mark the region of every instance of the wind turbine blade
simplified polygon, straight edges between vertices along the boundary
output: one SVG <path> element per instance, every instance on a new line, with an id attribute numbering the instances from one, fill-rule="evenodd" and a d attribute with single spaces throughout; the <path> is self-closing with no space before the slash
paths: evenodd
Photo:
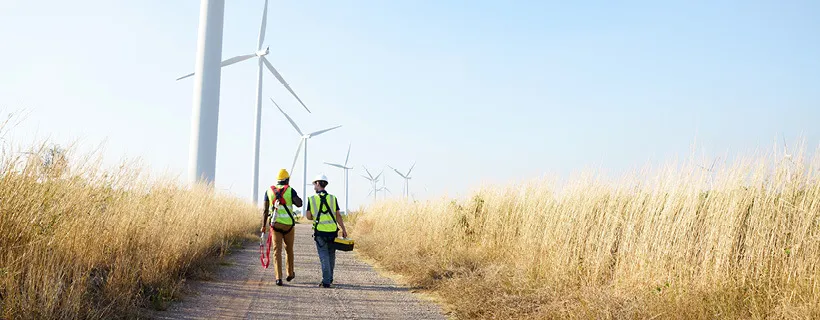
<path id="1" fill-rule="evenodd" d="M 388 167 L 395 171 L 397 174 L 401 176 L 401 177 L 406 179 L 406 176 L 404 175 L 396 169 L 391 166 L 388 165 Z"/>
<path id="2" fill-rule="evenodd" d="M 291 93 L 310 114 L 311 112 L 302 101 L 280 74 L 270 63 L 264 56 L 261 59 L 268 69 L 286 89 Z"/>
<path id="3" fill-rule="evenodd" d="M 374 180 L 372 179 L 374 178 L 370 177 L 364 175 L 360 175 L 363 177 L 368 180 L 372 182 Z"/>
<path id="4" fill-rule="evenodd" d="M 193 76 L 196 73 L 192 73 L 185 75 L 176 79 L 176 81 L 180 81 L 179 80 Z"/>
<path id="5" fill-rule="evenodd" d="M 344 164 L 344 166 L 347 166 L 349 158 L 351 146 L 351 144 L 349 144 L 349 146 L 346 158 Z"/>
<path id="6" fill-rule="evenodd" d="M 362 166 L 368 175 L 370 177 L 367 179 L 371 179 L 372 181 L 373 177 L 372 175 L 366 167 Z"/>
<path id="7" fill-rule="evenodd" d="M 316 136 L 323 133 L 330 131 L 337 128 L 341 127 L 341 125 L 334 127 L 318 131 L 308 134 L 311 137 Z"/>
<path id="8" fill-rule="evenodd" d="M 374 190 L 371 190 L 368 194 L 367 196 L 369 196 L 373 194 Z"/>
<path id="9" fill-rule="evenodd" d="M 221 67 L 223 67 L 243 61 L 251 58 L 256 56 L 255 52 L 254 54 L 243 55 L 230 58 L 225 60 L 221 63 Z"/>
<path id="10" fill-rule="evenodd" d="M 261 50 L 263 42 L 264 42 L 266 30 L 266 25 L 268 6 L 268 0 L 265 0 L 262 18 L 260 29 L 257 46 L 257 51 Z"/>
<path id="11" fill-rule="evenodd" d="M 712 171 L 714 168 L 716 164 L 716 163 L 719 159 L 719 157 L 715 159 L 714 159 L 709 169 L 709 171 Z"/>
<path id="12" fill-rule="evenodd" d="M 300 141 L 296 151 L 294 159 L 291 170 L 291 174 L 293 174 L 294 169 L 300 153 L 304 139 L 300 138 Z"/>
<path id="13" fill-rule="evenodd" d="M 379 179 L 379 178 L 383 173 L 383 171 L 378 174 L 380 175 L 378 175 L 373 179 L 377 180 Z"/>
<path id="14" fill-rule="evenodd" d="M 412 171 L 416 164 L 415 160 L 413 164 L 411 167 L 408 171 L 406 175 L 407 176 L 409 177 L 411 172 L 412 172 Z"/>
<path id="15" fill-rule="evenodd" d="M 297 125 L 292 119 L 291 117 L 284 112 L 272 98 L 270 98 L 270 99 L 279 110 L 287 119 L 289 121 L 299 134 L 301 136 L 305 136 Z"/>
<path id="16" fill-rule="evenodd" d="M 246 55 L 243 55 L 230 58 L 225 60 L 221 62 L 221 67 L 222 67 L 236 63 L 249 59 L 257 55 L 255 54 L 250 54 Z M 193 76 L 196 73 L 191 73 L 186 75 L 185 75 L 176 79 L 177 81 L 183 79 Z"/>
<path id="17" fill-rule="evenodd" d="M 341 165 L 332 163 L 324 162 L 325 164 L 336 167 L 340 168 L 345 169 L 345 167 Z"/>

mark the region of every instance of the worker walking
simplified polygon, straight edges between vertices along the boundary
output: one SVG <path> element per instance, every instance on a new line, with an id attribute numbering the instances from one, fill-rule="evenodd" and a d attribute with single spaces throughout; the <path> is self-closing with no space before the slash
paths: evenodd
<path id="1" fill-rule="evenodd" d="M 276 277 L 276 285 L 282 286 L 282 266 L 281 264 L 283 243 L 286 251 L 287 271 L 287 276 L 286 280 L 289 282 L 295 278 L 294 265 L 294 255 L 295 219 L 293 213 L 293 206 L 302 207 L 302 200 L 294 189 L 289 186 L 289 174 L 286 169 L 281 169 L 278 174 L 277 179 L 277 184 L 269 188 L 265 193 L 263 218 L 261 232 L 265 232 L 265 228 L 269 228 L 274 240 L 274 265 Z M 271 216 L 270 224 L 266 223 L 269 216 Z"/>
<path id="2" fill-rule="evenodd" d="M 347 237 L 346 229 L 340 211 L 336 197 L 328 193 L 325 189 L 328 184 L 328 178 L 323 174 L 316 177 L 313 182 L 314 189 L 316 194 L 309 197 L 306 212 L 306 219 L 313 220 L 314 238 L 321 264 L 322 280 L 319 286 L 326 288 L 330 287 L 333 281 L 335 262 L 335 249 L 333 245 L 335 239 L 338 235 L 339 226 L 341 227 L 342 237 Z"/>

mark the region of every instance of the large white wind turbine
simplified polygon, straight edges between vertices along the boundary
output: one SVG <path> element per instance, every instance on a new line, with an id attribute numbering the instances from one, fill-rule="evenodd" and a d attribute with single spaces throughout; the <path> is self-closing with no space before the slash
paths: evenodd
<path id="1" fill-rule="evenodd" d="M 404 189 L 403 193 L 405 197 L 409 197 L 409 180 L 413 178 L 410 175 L 415 165 L 415 161 L 413 164 L 406 174 L 402 174 L 401 172 L 394 168 L 390 166 L 387 166 L 392 169 L 400 176 L 404 179 Z"/>
<path id="2" fill-rule="evenodd" d="M 348 150 L 345 160 L 344 164 L 339 164 L 324 162 L 325 164 L 339 168 L 343 169 L 344 171 L 345 198 L 345 214 L 348 214 L 348 201 L 349 197 L 348 196 L 349 192 L 348 175 L 348 171 L 354 168 L 352 167 L 347 167 L 350 154 L 350 144 Z"/>
<path id="3" fill-rule="evenodd" d="M 310 111 L 281 75 L 266 58 L 265 56 L 269 54 L 269 47 L 266 47 L 263 51 L 262 47 L 265 37 L 268 6 L 268 0 L 265 0 L 260 29 L 256 48 L 255 52 L 230 58 L 221 62 L 222 67 L 230 65 L 256 57 L 258 58 L 256 94 L 255 124 L 254 128 L 255 132 L 253 176 L 252 197 L 254 205 L 258 202 L 259 158 L 260 143 L 262 92 L 263 64 L 277 79 L 299 102 L 310 114 Z M 196 74 L 192 73 L 176 79 L 180 80 Z"/>
<path id="4" fill-rule="evenodd" d="M 307 145 L 308 139 L 334 129 L 341 127 L 341 125 L 317 131 L 310 133 L 304 134 L 301 130 L 289 115 L 282 110 L 271 97 L 272 102 L 287 119 L 297 132 L 300 136 L 300 142 L 295 155 L 291 170 L 291 176 L 292 174 L 297 160 L 299 155 L 300 150 L 302 149 L 302 145 L 304 145 L 304 161 L 303 176 L 304 180 L 303 191 L 302 197 L 307 197 L 306 188 L 308 180 L 307 179 Z"/>

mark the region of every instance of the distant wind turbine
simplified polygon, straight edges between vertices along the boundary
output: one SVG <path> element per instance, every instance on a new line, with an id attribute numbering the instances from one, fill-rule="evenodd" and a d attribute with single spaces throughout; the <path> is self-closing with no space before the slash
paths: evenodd
<path id="1" fill-rule="evenodd" d="M 392 190 L 391 192 L 390 189 L 383 185 L 383 186 L 377 189 L 377 191 L 386 191 L 388 193 L 392 194 Z M 383 199 L 386 199 L 386 192 L 383 196 Z"/>
<path id="2" fill-rule="evenodd" d="M 282 110 L 271 97 L 271 100 L 276 107 L 287 119 L 300 136 L 300 140 L 294 159 L 291 169 L 291 174 L 292 174 L 301 149 L 304 143 L 304 155 L 303 153 L 304 160 L 303 177 L 305 184 L 303 187 L 303 197 L 307 196 L 306 190 L 307 182 L 307 145 L 308 139 L 334 129 L 341 127 L 341 125 L 317 131 L 310 133 L 304 134 L 301 130 L 289 115 Z"/>
<path id="3" fill-rule="evenodd" d="M 783 137 L 784 145 L 784 158 L 780 161 L 787 161 L 791 163 L 793 166 L 794 162 L 791 153 L 789 153 L 785 136 Z M 786 167 L 787 175 L 787 182 L 790 182 L 791 178 L 791 174 L 789 165 L 788 163 Z"/>
<path id="4" fill-rule="evenodd" d="M 255 52 L 249 54 L 232 57 L 221 62 L 221 67 L 223 67 L 247 60 L 256 57 L 258 58 L 256 93 L 255 123 L 254 132 L 255 136 L 254 151 L 252 198 L 255 205 L 258 201 L 259 161 L 260 143 L 261 119 L 263 64 L 277 79 L 299 102 L 310 114 L 310 111 L 302 101 L 296 94 L 282 76 L 267 59 L 265 56 L 269 54 L 269 47 L 266 47 L 263 51 L 262 47 L 265 37 L 268 6 L 268 0 L 265 0 L 259 34 Z M 196 73 L 191 73 L 176 79 L 177 81 L 194 75 Z"/>
<path id="5" fill-rule="evenodd" d="M 406 174 L 402 174 L 401 172 L 394 168 L 390 166 L 387 166 L 392 169 L 400 176 L 404 179 L 404 188 L 403 193 L 404 197 L 409 197 L 409 181 L 412 177 L 410 175 L 415 165 L 415 161 L 413 164 Z"/>
<path id="6" fill-rule="evenodd" d="M 377 186 L 377 182 L 378 182 L 381 175 L 381 173 L 375 177 L 373 177 L 373 176 L 366 167 L 362 166 L 365 170 L 367 174 L 367 176 L 362 175 L 362 178 L 363 177 L 371 182 L 372 189 L 368 195 L 369 197 L 372 193 L 374 196 L 374 201 L 377 201 L 377 193 L 379 190 Z"/>
<path id="7" fill-rule="evenodd" d="M 349 170 L 353 169 L 353 167 L 347 167 L 350 154 L 350 143 L 347 154 L 345 159 L 344 164 L 339 164 L 324 162 L 325 164 L 339 168 L 343 169 L 344 171 L 345 198 L 345 214 L 348 214 L 348 201 L 349 197 L 348 196 L 349 192 L 348 173 Z"/>
<path id="8" fill-rule="evenodd" d="M 377 188 L 376 193 L 384 191 L 386 188 L 386 176 L 382 176 L 384 171 L 384 169 L 383 168 L 377 177 L 381 177 L 382 187 Z M 386 199 L 386 196 L 383 195 L 383 199 Z"/>
<path id="9" fill-rule="evenodd" d="M 711 190 L 714 186 L 714 168 L 717 162 L 718 160 L 719 162 L 720 157 L 716 157 L 713 161 L 710 167 L 708 168 L 707 168 L 702 165 L 697 165 L 709 174 L 709 189 Z"/>

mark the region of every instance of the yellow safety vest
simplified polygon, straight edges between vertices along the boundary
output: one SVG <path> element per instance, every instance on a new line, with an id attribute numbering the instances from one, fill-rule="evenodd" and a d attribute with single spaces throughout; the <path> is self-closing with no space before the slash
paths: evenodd
<path id="1" fill-rule="evenodd" d="M 289 185 L 283 196 L 286 203 L 278 205 L 280 206 L 277 212 L 276 207 L 276 201 L 277 197 L 273 190 L 275 188 L 279 191 L 285 186 L 279 185 L 271 187 L 267 191 L 269 203 L 269 211 L 273 215 L 275 215 L 273 221 L 283 224 L 288 225 L 294 225 L 294 221 L 292 217 L 288 212 L 293 213 L 292 193 L 292 189 Z"/>
<path id="2" fill-rule="evenodd" d="M 314 220 L 313 229 L 320 232 L 337 232 L 338 230 L 336 219 L 336 210 L 332 207 L 336 202 L 336 197 L 330 194 L 325 195 L 326 205 L 322 203 L 321 198 L 322 196 L 317 194 L 309 197 L 311 211 L 314 216 Z"/>

